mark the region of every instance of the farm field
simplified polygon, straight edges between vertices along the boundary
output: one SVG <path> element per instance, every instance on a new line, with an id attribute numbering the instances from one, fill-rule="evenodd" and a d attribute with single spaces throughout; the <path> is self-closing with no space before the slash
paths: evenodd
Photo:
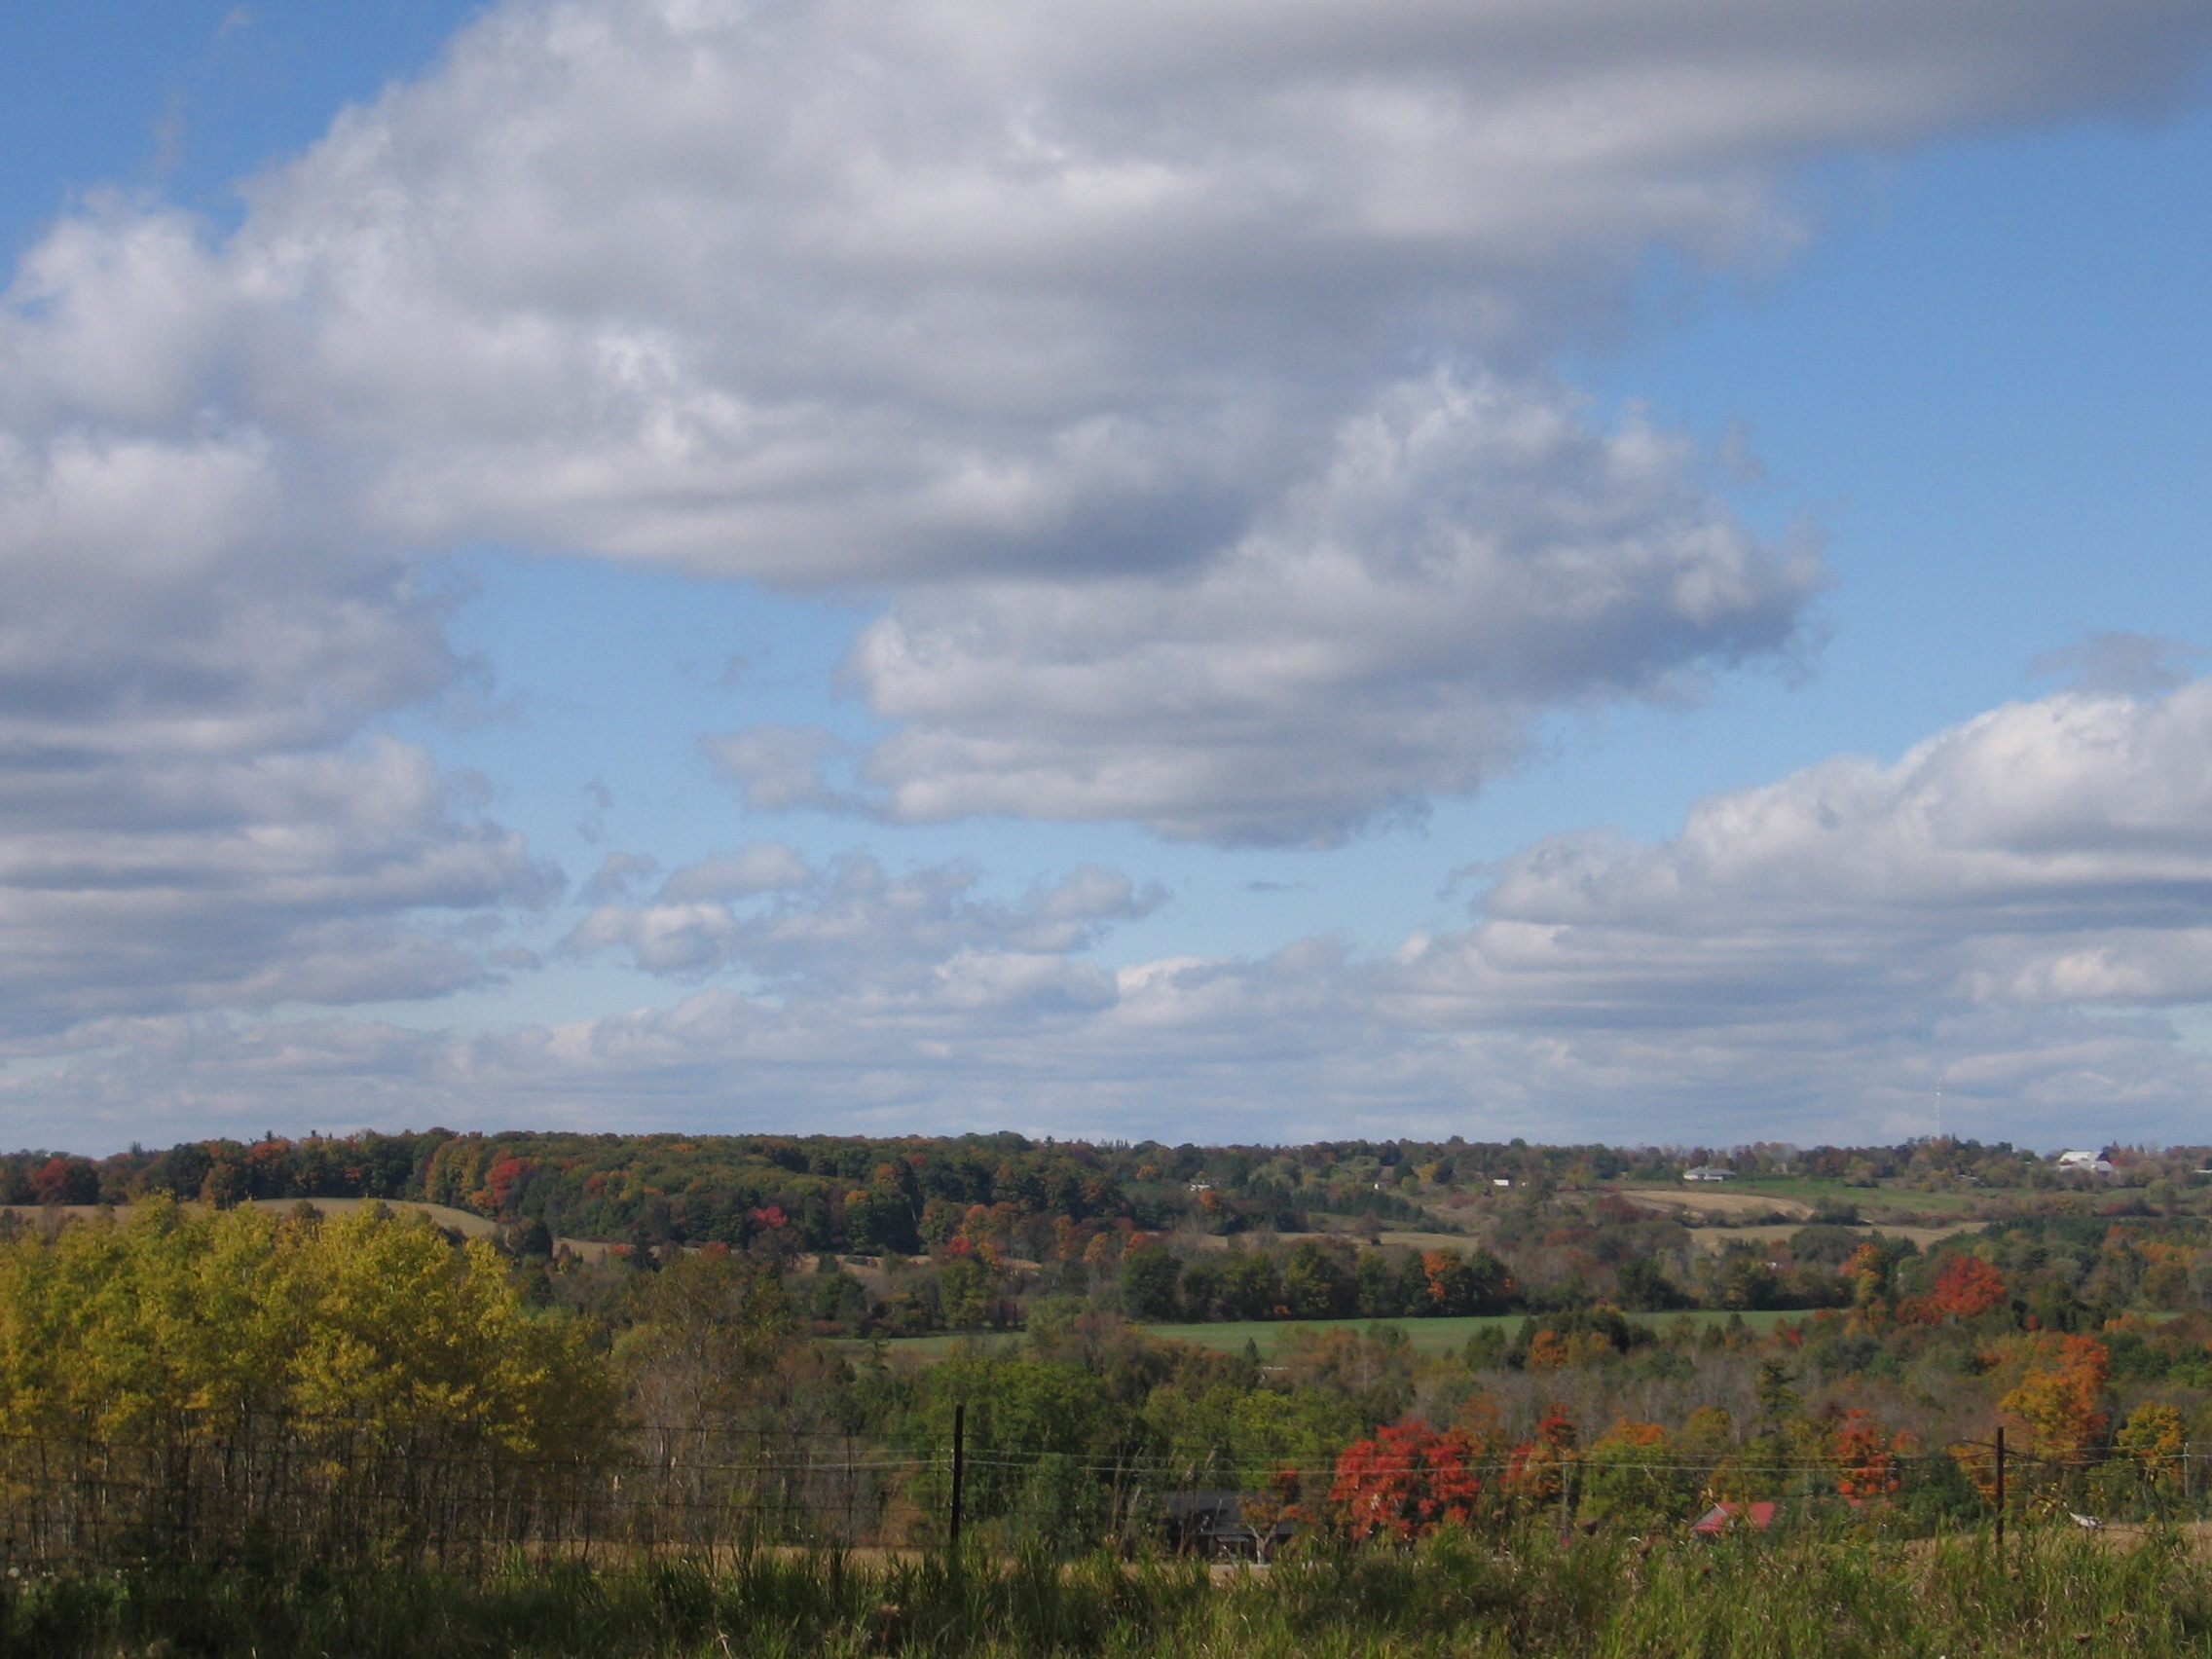
<path id="1" fill-rule="evenodd" d="M 1686 1230 L 1701 1248 L 1717 1251 L 1730 1242 L 1775 1243 L 1788 1240 L 1808 1224 L 1800 1220 L 1783 1223 L 1743 1226 L 1700 1225 Z M 1940 1240 L 1963 1234 L 1970 1234 L 1984 1224 L 1978 1221 L 1962 1221 L 1940 1226 L 1907 1226 L 1874 1223 L 1858 1230 L 1870 1237 L 1878 1233 L 1885 1238 L 1907 1238 L 1924 1250 Z"/>
<path id="2" fill-rule="evenodd" d="M 1714 1218 L 1777 1212 L 1787 1217 L 1810 1219 L 1823 1201 L 1853 1205 L 1868 1223 L 1879 1226 L 1889 1217 L 1919 1216 L 1969 1217 L 1982 1210 L 1991 1195 L 1857 1187 L 1835 1180 L 1777 1178 L 1692 1186 L 1681 1183 L 1618 1183 L 1613 1190 L 1641 1204 L 1705 1214 Z"/>
<path id="3" fill-rule="evenodd" d="M 1502 1315 L 1429 1318 L 1240 1321 L 1147 1324 L 1136 1327 L 1157 1338 L 1191 1343 L 1224 1352 L 1240 1352 L 1251 1343 L 1265 1358 L 1293 1330 L 1367 1332 L 1379 1324 L 1404 1330 L 1418 1354 L 1456 1353 L 1478 1330 L 1494 1327 L 1510 1337 L 1529 1315 L 1514 1313 Z M 1738 1313 L 1703 1310 L 1680 1313 L 1629 1315 L 1630 1322 L 1661 1330 L 1685 1319 L 1698 1329 L 1739 1318 L 1751 1330 L 1764 1335 L 1784 1320 L 1812 1317 L 1803 1311 L 1768 1310 Z M 881 1344 L 888 1351 L 935 1358 L 970 1342 L 987 1350 L 1015 1346 L 1025 1340 L 1021 1332 L 939 1335 L 886 1340 Z"/>

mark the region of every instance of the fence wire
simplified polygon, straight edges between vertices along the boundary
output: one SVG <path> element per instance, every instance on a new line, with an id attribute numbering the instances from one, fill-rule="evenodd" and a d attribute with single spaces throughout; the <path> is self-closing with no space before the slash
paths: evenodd
<path id="1" fill-rule="evenodd" d="M 377 1425 L 352 1419 L 180 1415 L 116 1432 L 86 1423 L 38 1434 L 0 1434 L 0 1560 L 21 1570 L 138 1560 L 401 1562 L 477 1568 L 517 1552 L 604 1562 L 782 1545 L 849 1548 L 935 1541 L 943 1535 L 954 1456 L 951 1444 L 901 1445 L 867 1435 L 723 1421 L 637 1426 L 569 1454 L 498 1444 L 461 1424 Z M 1749 1446 L 1694 1454 L 1619 1446 L 1480 1451 L 1450 1465 L 1369 1442 L 1356 1472 L 1366 1491 L 1405 1492 L 1445 1474 L 1477 1486 L 1490 1503 L 1554 1503 L 1564 1512 L 1629 1499 L 1689 1519 L 1718 1492 L 1848 1503 L 1947 1481 L 1986 1502 L 1994 1447 L 1971 1440 L 1939 1449 L 1854 1457 L 1770 1455 Z M 970 1519 L 1101 1539 L 1162 1535 L 1178 1502 L 1196 1494 L 1247 1492 L 1253 1513 L 1320 1518 L 1337 1498 L 1347 1465 L 1336 1459 L 1243 1457 L 1218 1444 L 1153 1443 L 1110 1451 L 980 1441 L 963 1447 Z M 2197 1442 L 2147 1456 L 2116 1449 L 2009 1450 L 2009 1506 L 2087 1504 L 2194 1515 L 2212 1492 L 2212 1444 Z"/>

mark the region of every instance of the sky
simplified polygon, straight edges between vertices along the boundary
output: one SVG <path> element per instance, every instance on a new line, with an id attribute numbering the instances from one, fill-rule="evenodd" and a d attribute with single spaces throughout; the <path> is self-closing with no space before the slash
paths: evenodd
<path id="1" fill-rule="evenodd" d="M 1842 0 L 1813 9 L 1726 0 L 639 1 L 1 5 L 0 561 L 0 1143 L 97 1153 L 202 1136 L 414 1127 L 1049 1135 L 1212 1142 L 1408 1135 L 1676 1144 L 1890 1141 L 1943 1130 L 2033 1146 L 2212 1143 L 2212 7 L 2176 0 Z"/>

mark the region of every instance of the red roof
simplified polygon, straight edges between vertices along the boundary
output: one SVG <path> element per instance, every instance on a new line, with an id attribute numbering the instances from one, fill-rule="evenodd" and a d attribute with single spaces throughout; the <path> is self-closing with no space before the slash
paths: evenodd
<path id="1" fill-rule="evenodd" d="M 1772 1501 L 1761 1500 L 1748 1504 L 1725 1502 L 1716 1504 L 1692 1526 L 1692 1532 L 1713 1537 L 1724 1532 L 1740 1520 L 1756 1530 L 1766 1530 L 1771 1526 L 1778 1506 Z"/>

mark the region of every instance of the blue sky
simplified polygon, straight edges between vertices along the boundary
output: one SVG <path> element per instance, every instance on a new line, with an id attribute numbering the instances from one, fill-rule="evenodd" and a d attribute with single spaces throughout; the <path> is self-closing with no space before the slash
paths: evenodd
<path id="1" fill-rule="evenodd" d="M 567 6 L 95 6 L 13 18 L 0 83 L 0 204 L 17 266 L 0 333 L 0 544 L 19 570 L 0 668 L 0 897 L 13 920 L 2 1139 L 89 1150 L 204 1133 L 418 1124 L 1025 1131 L 1267 1140 L 1356 1132 L 1676 1141 L 1899 1138 L 1946 1122 L 1989 1139 L 2200 1141 L 2212 940 L 2212 719 L 2203 549 L 2212 511 L 2206 19 L 2167 6 L 1964 7 L 1953 30 L 1866 3 L 1792 23 L 1721 0 L 1655 7 L 1631 30 L 1607 7 L 1294 8 L 1270 57 L 1242 6 L 1071 10 L 1073 52 L 1000 6 L 748 9 L 598 0 Z"/>

